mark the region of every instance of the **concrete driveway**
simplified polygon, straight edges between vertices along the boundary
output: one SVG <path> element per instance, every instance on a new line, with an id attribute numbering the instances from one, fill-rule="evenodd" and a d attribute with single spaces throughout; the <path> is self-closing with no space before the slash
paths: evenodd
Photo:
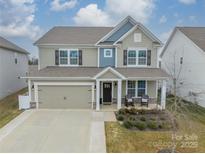
<path id="1" fill-rule="evenodd" d="M 0 152 L 90 152 L 90 137 L 92 136 L 91 131 L 93 115 L 92 111 L 86 110 L 88 111 L 54 110 L 36 110 L 30 115 L 21 123 L 17 126 L 7 135 L 2 139 L 0 139 Z"/>

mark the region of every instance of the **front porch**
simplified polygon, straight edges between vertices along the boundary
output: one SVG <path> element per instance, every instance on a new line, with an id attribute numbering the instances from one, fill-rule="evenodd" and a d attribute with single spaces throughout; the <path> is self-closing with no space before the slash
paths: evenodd
<path id="1" fill-rule="evenodd" d="M 111 68 L 108 68 L 103 71 L 95 77 L 96 81 L 96 92 L 95 90 L 96 97 L 96 101 L 94 106 L 92 107 L 98 111 L 100 110 L 107 111 L 112 111 L 117 110 L 125 106 L 126 99 L 125 98 L 129 95 L 133 101 L 133 107 L 141 109 L 165 109 L 166 91 L 166 79 L 158 78 L 152 79 L 154 78 L 134 78 L 130 79 L 124 76 L 115 70 Z M 141 106 L 141 99 L 143 95 L 148 95 L 149 97 L 148 106 Z M 159 82 L 161 86 L 161 97 L 158 99 L 158 94 Z M 160 100 L 158 104 L 157 100 Z"/>

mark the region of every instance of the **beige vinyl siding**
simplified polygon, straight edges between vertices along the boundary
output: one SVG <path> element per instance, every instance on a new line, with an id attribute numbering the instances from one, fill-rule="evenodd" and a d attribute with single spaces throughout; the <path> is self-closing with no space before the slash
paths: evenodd
<path id="1" fill-rule="evenodd" d="M 39 59 L 40 69 L 44 68 L 48 66 L 55 66 L 55 50 L 60 48 L 65 49 L 77 49 L 82 50 L 82 57 L 83 65 L 81 66 L 92 67 L 97 67 L 97 48 L 81 48 L 73 46 L 62 46 L 64 47 L 56 46 L 51 47 L 49 46 L 42 46 L 44 47 L 39 47 Z"/>
<path id="2" fill-rule="evenodd" d="M 122 98 L 124 98 L 126 94 L 126 81 L 122 81 Z M 113 97 L 116 98 L 117 98 L 117 84 L 116 87 L 114 83 L 113 86 L 114 84 L 113 89 L 114 87 L 113 91 L 114 89 L 113 93 Z M 118 82 L 113 82 L 116 83 Z"/>
<path id="3" fill-rule="evenodd" d="M 156 85 L 157 87 L 156 81 L 147 81 L 147 93 L 150 98 L 156 98 L 157 96 L 157 89 Z"/>
<path id="4" fill-rule="evenodd" d="M 126 67 L 123 64 L 123 50 L 125 50 L 129 48 L 146 48 L 151 50 L 151 66 L 148 67 L 157 67 L 157 47 L 154 47 L 153 42 L 153 41 L 144 34 L 141 30 L 137 29 L 135 31 L 130 34 L 123 40 L 121 45 L 117 48 L 117 66 L 120 67 Z M 134 33 L 140 33 L 142 34 L 142 38 L 141 42 L 134 42 Z"/>
<path id="5" fill-rule="evenodd" d="M 109 71 L 99 77 L 101 79 L 116 79 L 120 78 L 111 72 Z"/>

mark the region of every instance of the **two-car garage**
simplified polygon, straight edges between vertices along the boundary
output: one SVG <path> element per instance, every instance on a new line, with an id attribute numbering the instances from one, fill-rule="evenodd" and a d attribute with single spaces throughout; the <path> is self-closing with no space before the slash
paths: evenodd
<path id="1" fill-rule="evenodd" d="M 94 94 L 93 83 L 54 83 L 50 83 L 50 86 L 49 83 L 38 83 L 37 85 L 38 93 L 38 97 L 36 97 L 38 100 L 38 108 L 45 109 L 91 109 L 92 103 L 93 102 L 92 95 Z"/>

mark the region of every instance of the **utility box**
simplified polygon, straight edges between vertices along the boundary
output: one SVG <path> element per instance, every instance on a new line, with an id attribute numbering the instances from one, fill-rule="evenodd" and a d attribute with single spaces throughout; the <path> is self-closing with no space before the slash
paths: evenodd
<path id="1" fill-rule="evenodd" d="M 18 97 L 19 103 L 19 110 L 24 109 L 29 109 L 30 107 L 30 97 L 28 96 L 23 95 L 19 95 Z"/>

